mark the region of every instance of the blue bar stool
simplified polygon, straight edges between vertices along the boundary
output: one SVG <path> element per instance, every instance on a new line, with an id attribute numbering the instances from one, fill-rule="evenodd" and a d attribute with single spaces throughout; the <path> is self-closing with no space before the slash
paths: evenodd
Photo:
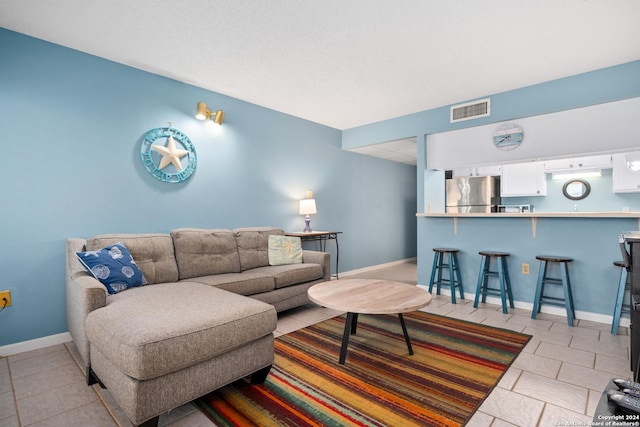
<path id="1" fill-rule="evenodd" d="M 570 257 L 538 255 L 536 259 L 541 260 L 540 265 L 534 303 L 531 318 L 535 319 L 540 310 L 540 305 L 546 304 L 566 307 L 568 325 L 573 326 L 575 314 L 568 268 L 568 263 L 574 261 Z M 544 294 L 545 284 L 551 284 L 562 285 L 564 297 L 558 297 L 548 296 Z M 559 263 L 561 272 L 561 278 L 554 278 L 547 276 L 547 269 L 550 262 L 555 263 Z"/>
<path id="2" fill-rule="evenodd" d="M 623 261 L 615 261 L 613 264 L 617 267 L 621 267 L 621 271 L 618 285 L 617 296 L 613 315 L 611 331 L 612 334 L 617 334 L 619 325 L 620 318 L 622 313 L 630 313 L 630 304 L 624 303 L 625 294 L 630 295 L 630 282 L 628 279 L 628 273 Z"/>
<path id="3" fill-rule="evenodd" d="M 464 299 L 463 287 L 459 267 L 457 255 L 459 249 L 447 248 L 434 248 L 434 258 L 429 287 L 429 292 L 432 293 L 433 286 L 436 285 L 436 293 L 440 296 L 441 285 L 450 286 L 451 292 L 451 302 L 456 305 L 456 300 L 455 287 L 459 289 L 460 298 Z M 445 268 L 448 272 L 447 277 L 443 278 L 443 271 Z M 445 256 L 447 257 L 446 263 Z"/>
<path id="4" fill-rule="evenodd" d="M 482 295 L 482 303 L 486 303 L 486 295 L 500 295 L 502 302 L 502 310 L 504 314 L 508 313 L 507 302 L 507 297 L 509 302 L 509 307 L 514 308 L 513 298 L 508 270 L 507 266 L 506 259 L 510 254 L 502 252 L 484 251 L 478 252 L 482 256 L 473 308 L 477 308 L 480 295 Z M 494 277 L 498 279 L 499 288 L 490 288 L 488 285 L 490 277 Z M 497 260 L 497 271 L 491 271 L 490 267 L 492 257 Z"/>

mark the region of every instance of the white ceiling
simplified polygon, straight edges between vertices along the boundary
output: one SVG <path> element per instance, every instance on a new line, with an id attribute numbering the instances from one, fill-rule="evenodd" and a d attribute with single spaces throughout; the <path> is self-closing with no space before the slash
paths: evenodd
<path id="1" fill-rule="evenodd" d="M 413 165 L 417 164 L 417 137 L 411 137 L 402 139 L 374 144 L 366 146 L 349 149 L 349 151 L 371 156 Z"/>
<path id="2" fill-rule="evenodd" d="M 640 0 L 373 0 L 233 0 L 0 0 L 0 23 L 2 27 L 171 78 L 338 129 L 349 128 L 640 59 Z M 204 99 L 217 108 L 225 108 L 214 99 Z"/>

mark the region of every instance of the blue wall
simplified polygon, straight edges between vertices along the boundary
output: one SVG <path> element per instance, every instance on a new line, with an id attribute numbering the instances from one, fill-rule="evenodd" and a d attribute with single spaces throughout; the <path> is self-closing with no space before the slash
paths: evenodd
<path id="1" fill-rule="evenodd" d="M 0 313 L 0 346 L 66 332 L 64 277 L 65 239 L 114 232 L 166 232 L 179 227 L 233 228 L 243 226 L 271 225 L 294 231 L 304 228 L 304 219 L 297 214 L 297 202 L 309 188 L 314 191 L 318 209 L 311 222 L 313 229 L 344 231 L 340 238 L 340 272 L 416 256 L 416 167 L 342 151 L 341 131 L 25 36 L 0 28 L 0 134 L 2 138 L 3 178 L 0 209 L 0 290 L 10 289 L 13 305 Z M 199 167 L 191 178 L 182 184 L 165 184 L 150 176 L 143 167 L 139 155 L 142 135 L 149 130 L 169 123 L 187 134 L 195 145 Z M 198 100 L 227 112 L 223 127 L 194 120 Z"/>
<path id="2" fill-rule="evenodd" d="M 576 310 L 611 315 L 615 297 L 614 292 L 618 272 L 611 263 L 620 257 L 617 241 L 618 233 L 640 228 L 636 219 L 541 219 L 538 223 L 538 238 L 532 238 L 530 221 L 515 219 L 461 219 L 459 233 L 454 235 L 452 220 L 422 217 L 418 219 L 418 284 L 428 284 L 433 256 L 432 248 L 438 246 L 458 246 L 464 253 L 460 255 L 463 263 L 463 281 L 468 292 L 474 291 L 479 263 L 478 250 L 499 250 L 512 252 L 510 268 L 516 300 L 532 303 L 532 282 L 537 271 L 535 255 L 543 252 L 574 257 L 574 294 L 580 293 L 576 298 Z M 502 93 L 491 95 L 492 109 L 490 117 L 453 124 L 449 124 L 449 106 L 429 110 L 343 131 L 343 147 L 352 148 L 417 135 L 418 145 L 417 188 L 417 212 L 424 212 L 425 191 L 430 191 L 424 184 L 426 169 L 426 135 L 560 111 L 640 96 L 640 60 L 629 63 Z M 635 210 L 640 208 L 640 193 L 616 196 L 615 204 Z M 532 276 L 520 275 L 520 265 L 523 261 L 531 264 Z M 593 199 L 580 202 L 579 210 L 587 210 Z M 532 199 L 526 203 L 542 203 Z M 605 149 L 608 141 L 601 141 Z M 601 182 L 611 178 L 604 176 Z M 601 185 L 596 184 L 596 193 Z"/>

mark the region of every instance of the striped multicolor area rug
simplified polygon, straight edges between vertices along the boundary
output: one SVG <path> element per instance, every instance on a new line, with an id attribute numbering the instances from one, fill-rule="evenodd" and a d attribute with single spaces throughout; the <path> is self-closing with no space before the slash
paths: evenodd
<path id="1" fill-rule="evenodd" d="M 466 423 L 531 337 L 527 335 L 422 312 L 405 313 L 405 319 L 415 355 L 409 356 L 397 315 L 359 315 L 357 335 L 351 336 L 345 365 L 337 364 L 345 319 L 343 315 L 279 337 L 275 341 L 275 363 L 265 383 L 255 386 L 245 380 L 234 383 L 200 399 L 197 403 L 217 426 L 456 426 Z"/>

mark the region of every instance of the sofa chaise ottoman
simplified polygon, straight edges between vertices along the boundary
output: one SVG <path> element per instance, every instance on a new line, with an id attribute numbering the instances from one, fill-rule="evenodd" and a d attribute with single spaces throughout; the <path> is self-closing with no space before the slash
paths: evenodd
<path id="1" fill-rule="evenodd" d="M 160 284 L 132 289 L 122 293 L 123 298 L 111 303 L 108 310 L 95 310 L 87 316 L 85 326 L 88 339 L 91 344 L 91 372 L 96 374 L 95 380 L 104 384 L 127 416 L 137 425 L 160 414 L 195 399 L 240 378 L 253 374 L 252 382 L 263 382 L 273 361 L 273 334 L 277 321 L 274 308 L 267 304 L 212 287 L 188 282 L 181 283 L 179 292 L 170 284 Z"/>

